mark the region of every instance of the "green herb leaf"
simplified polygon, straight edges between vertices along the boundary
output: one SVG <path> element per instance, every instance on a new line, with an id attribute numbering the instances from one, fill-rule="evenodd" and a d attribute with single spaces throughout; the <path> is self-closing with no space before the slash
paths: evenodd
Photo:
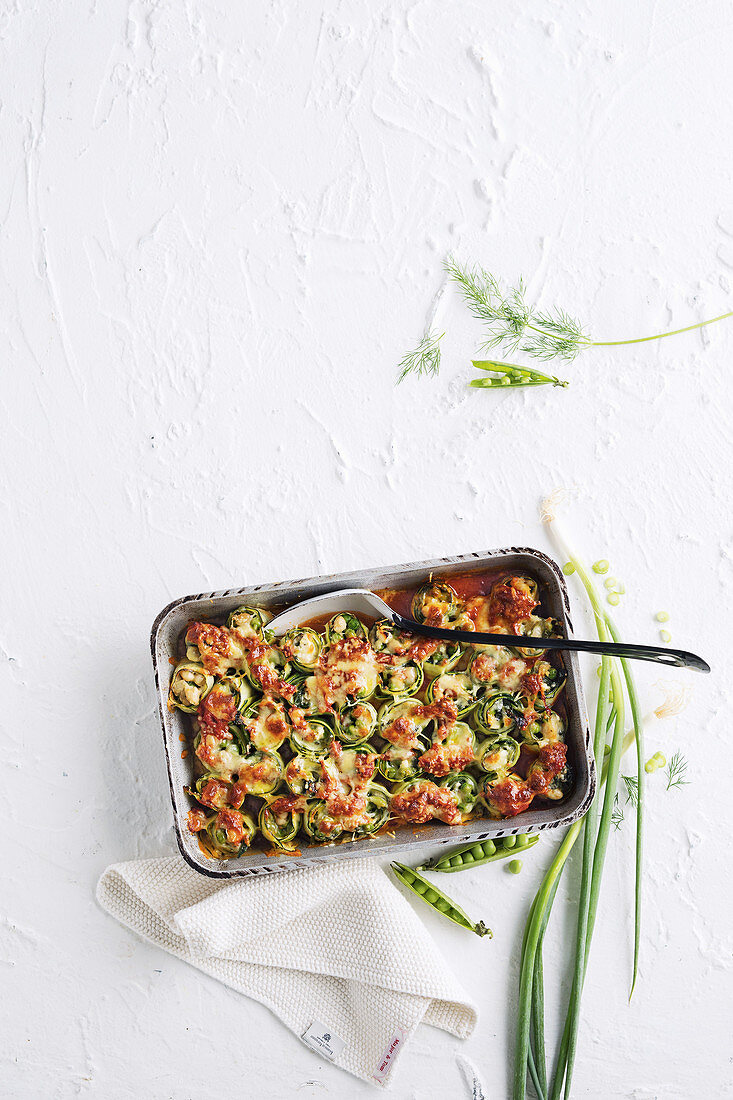
<path id="1" fill-rule="evenodd" d="M 667 785 L 666 789 L 669 790 L 674 787 L 678 787 L 690 784 L 686 777 L 688 762 L 679 751 L 673 755 L 668 764 L 665 773 L 667 780 Z"/>
<path id="2" fill-rule="evenodd" d="M 409 374 L 415 374 L 419 376 L 436 376 L 439 372 L 441 357 L 440 343 L 445 333 L 438 334 L 432 331 L 427 331 L 416 348 L 404 356 L 398 365 L 400 369 L 398 384 Z"/>

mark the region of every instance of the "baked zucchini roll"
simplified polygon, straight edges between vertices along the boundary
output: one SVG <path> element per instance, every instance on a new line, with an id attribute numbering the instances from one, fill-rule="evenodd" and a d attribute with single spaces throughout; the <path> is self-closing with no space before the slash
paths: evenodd
<path id="1" fill-rule="evenodd" d="M 391 782 L 400 783 L 419 777 L 422 773 L 419 762 L 419 751 L 390 744 L 377 759 L 377 768 L 383 777 Z"/>
<path id="2" fill-rule="evenodd" d="M 374 623 L 370 631 L 369 637 L 372 648 L 378 654 L 388 654 L 392 657 L 408 659 L 408 655 L 414 641 L 412 636 L 400 630 L 387 618 Z"/>
<path id="3" fill-rule="evenodd" d="M 249 815 L 233 809 L 220 811 L 208 821 L 205 829 L 211 850 L 222 858 L 232 858 L 241 854 L 249 848 L 257 832 L 257 826 Z"/>
<path id="4" fill-rule="evenodd" d="M 169 710 L 176 708 L 188 713 L 196 713 L 201 702 L 211 690 L 214 684 L 214 676 L 207 673 L 201 664 L 186 660 L 179 663 L 174 670 L 169 690 L 168 703 Z"/>
<path id="5" fill-rule="evenodd" d="M 449 774 L 438 781 L 439 785 L 449 790 L 456 796 L 458 809 L 463 816 L 471 813 L 477 804 L 479 792 L 477 780 L 469 773 L 464 771 Z"/>
<path id="6" fill-rule="evenodd" d="M 516 764 L 519 759 L 521 748 L 520 744 L 510 736 L 499 735 L 487 739 L 479 744 L 476 751 L 476 763 L 482 770 L 495 779 L 507 774 Z"/>
<path id="7" fill-rule="evenodd" d="M 242 728 L 250 744 L 257 750 L 268 752 L 278 749 L 291 733 L 291 725 L 284 703 L 277 699 L 267 695 L 249 707 L 241 717 Z"/>
<path id="8" fill-rule="evenodd" d="M 432 746 L 419 758 L 419 764 L 423 771 L 437 777 L 460 771 L 474 763 L 475 747 L 475 734 L 468 724 L 458 721 L 447 727 L 438 727 L 434 733 Z"/>
<path id="9" fill-rule="evenodd" d="M 354 615 L 344 611 L 333 616 L 326 625 L 325 632 L 327 645 L 352 637 L 368 640 L 368 636 L 366 628 L 362 622 Z"/>
<path id="10" fill-rule="evenodd" d="M 379 674 L 378 691 L 381 695 L 394 697 L 415 695 L 423 685 L 424 675 L 422 666 L 411 660 L 397 666 L 382 666 Z"/>
<path id="11" fill-rule="evenodd" d="M 290 790 L 297 796 L 313 797 L 320 784 L 322 774 L 321 761 L 319 757 L 302 755 L 293 756 L 285 768 L 285 781 Z"/>
<path id="12" fill-rule="evenodd" d="M 373 782 L 367 788 L 366 806 L 363 815 L 363 819 L 358 828 L 359 835 L 373 835 L 387 823 L 390 817 L 390 793 L 383 785 Z"/>
<path id="13" fill-rule="evenodd" d="M 334 738 L 334 730 L 327 719 L 316 717 L 307 717 L 292 728 L 289 741 L 294 753 L 308 756 L 321 757 L 327 754 Z"/>
<path id="14" fill-rule="evenodd" d="M 500 734 L 508 734 L 516 731 L 524 718 L 524 709 L 522 699 L 514 694 L 507 692 L 494 692 L 481 699 L 474 715 L 474 721 L 480 731 L 489 735 Z"/>
<path id="15" fill-rule="evenodd" d="M 545 638 L 559 638 L 563 637 L 561 624 L 555 618 L 543 618 L 533 615 L 517 623 L 517 632 L 520 637 Z M 518 652 L 525 657 L 533 659 L 541 656 L 547 651 L 542 649 L 519 647 Z"/>
<path id="16" fill-rule="evenodd" d="M 329 812 L 326 801 L 316 799 L 308 802 L 303 818 L 303 827 L 308 836 L 318 843 L 326 843 L 337 840 L 343 832 L 343 826 L 340 820 Z"/>
<path id="17" fill-rule="evenodd" d="M 423 669 L 426 677 L 433 679 L 445 673 L 453 670 L 460 660 L 463 653 L 463 646 L 457 642 L 441 642 L 435 651 L 423 660 Z"/>
<path id="18" fill-rule="evenodd" d="M 565 722 L 557 712 L 552 710 L 539 712 L 536 717 L 529 721 L 522 733 L 523 740 L 528 746 L 538 748 L 544 744 L 556 742 L 564 742 Z"/>
<path id="19" fill-rule="evenodd" d="M 426 731 L 433 721 L 431 717 L 424 714 L 424 706 L 415 698 L 405 698 L 386 703 L 379 710 L 378 723 L 380 735 L 386 742 L 408 748 L 416 748 L 422 751 L 427 747 Z"/>
<path id="20" fill-rule="evenodd" d="M 462 610 L 457 594 L 453 588 L 446 582 L 435 581 L 422 585 L 415 593 L 412 600 L 411 608 L 413 618 L 419 623 L 428 623 L 435 626 L 451 626 L 459 616 Z"/>
<path id="21" fill-rule="evenodd" d="M 475 683 L 486 688 L 499 687 L 502 683 L 501 672 L 517 657 L 512 649 L 502 645 L 481 645 L 476 646 L 467 666 L 467 671 Z M 527 667 L 522 661 L 522 671 Z"/>
<path id="22" fill-rule="evenodd" d="M 336 715 L 338 739 L 347 747 L 354 747 L 362 745 L 370 739 L 376 730 L 377 722 L 377 713 L 371 702 L 363 701 L 344 706 Z"/>
<path id="23" fill-rule="evenodd" d="M 247 606 L 242 606 L 232 611 L 228 616 L 226 624 L 228 629 L 236 631 L 245 638 L 255 638 L 264 639 L 264 627 L 271 618 L 271 614 L 263 609 Z"/>
<path id="24" fill-rule="evenodd" d="M 426 698 L 429 703 L 449 702 L 456 707 L 458 718 L 462 717 L 468 713 L 475 707 L 482 689 L 471 677 L 467 672 L 448 672 L 441 675 L 429 683 L 426 692 Z"/>
<path id="25" fill-rule="evenodd" d="M 296 840 L 302 821 L 302 813 L 293 808 L 291 804 L 294 800 L 285 797 L 272 799 L 265 802 L 260 811 L 258 819 L 259 830 L 264 837 L 278 849 L 291 852 L 297 847 Z"/>
<path id="26" fill-rule="evenodd" d="M 280 649 L 289 659 L 296 670 L 309 675 L 318 667 L 323 645 L 323 638 L 318 632 L 308 627 L 296 627 L 287 633 L 280 641 Z"/>
<path id="27" fill-rule="evenodd" d="M 284 682 L 293 676 L 293 667 L 280 649 L 270 645 L 257 646 L 255 658 L 251 657 L 246 662 L 246 676 L 251 685 L 257 690 L 270 693 L 281 694 Z"/>
<path id="28" fill-rule="evenodd" d="M 237 784 L 243 788 L 246 793 L 260 797 L 273 793 L 280 784 L 284 774 L 284 763 L 277 752 L 268 752 L 256 751 L 243 758 L 237 773 Z"/>

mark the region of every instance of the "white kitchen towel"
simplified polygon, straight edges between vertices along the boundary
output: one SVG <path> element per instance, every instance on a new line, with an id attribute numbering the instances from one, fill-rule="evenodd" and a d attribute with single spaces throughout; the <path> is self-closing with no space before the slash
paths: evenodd
<path id="1" fill-rule="evenodd" d="M 143 937 L 270 1008 L 300 1038 L 311 1028 L 312 1045 L 352 1074 L 382 1086 L 389 1085 L 394 1066 L 411 1034 L 422 1021 L 463 1038 L 471 1034 L 478 1012 L 448 968 L 415 912 L 373 858 L 359 858 L 222 883 L 193 871 L 179 856 L 114 864 L 102 874 L 96 893 L 102 907 Z"/>

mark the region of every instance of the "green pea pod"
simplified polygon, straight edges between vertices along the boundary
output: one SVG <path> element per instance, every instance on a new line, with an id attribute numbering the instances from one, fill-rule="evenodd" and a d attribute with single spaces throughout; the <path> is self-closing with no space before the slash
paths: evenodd
<path id="1" fill-rule="evenodd" d="M 539 835 L 521 834 L 517 836 L 512 836 L 465 845 L 441 856 L 427 861 L 418 869 L 442 872 L 452 872 L 464 870 L 512 856 L 535 845 L 539 839 Z"/>
<path id="2" fill-rule="evenodd" d="M 409 889 L 424 901 L 435 911 L 442 914 L 454 923 L 473 932 L 479 936 L 493 936 L 492 931 L 481 921 L 474 924 L 460 907 L 414 869 L 393 861 L 391 865 L 393 872 L 400 883 Z"/>

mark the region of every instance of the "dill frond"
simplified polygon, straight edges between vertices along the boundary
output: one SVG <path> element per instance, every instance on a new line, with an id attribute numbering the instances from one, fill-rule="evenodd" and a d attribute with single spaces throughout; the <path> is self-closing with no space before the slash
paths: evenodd
<path id="1" fill-rule="evenodd" d="M 626 802 L 635 807 L 637 805 L 638 797 L 638 782 L 636 776 L 622 775 L 621 778 L 625 786 Z"/>
<path id="2" fill-rule="evenodd" d="M 436 334 L 432 331 L 427 331 L 416 348 L 406 354 L 398 364 L 400 371 L 398 379 L 398 384 L 409 374 L 415 374 L 419 376 L 435 376 L 439 372 L 441 357 L 440 342 L 445 333 Z"/>
<path id="3" fill-rule="evenodd" d="M 666 789 L 669 790 L 674 787 L 679 787 L 689 784 L 689 780 L 686 778 L 688 763 L 684 756 L 679 751 L 673 755 L 668 764 L 665 773 L 667 780 L 667 784 Z"/>

